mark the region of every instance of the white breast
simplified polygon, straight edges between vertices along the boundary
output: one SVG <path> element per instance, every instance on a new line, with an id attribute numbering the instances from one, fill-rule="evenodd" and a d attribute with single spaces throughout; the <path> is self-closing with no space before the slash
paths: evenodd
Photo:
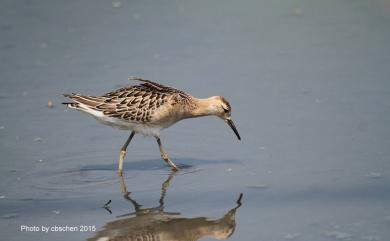
<path id="1" fill-rule="evenodd" d="M 137 123 L 112 117 L 109 117 L 102 114 L 102 112 L 98 111 L 88 108 L 84 108 L 82 109 L 77 109 L 82 111 L 91 115 L 100 122 L 104 124 L 118 129 L 125 130 L 131 130 L 136 132 L 137 133 L 142 134 L 145 136 L 159 136 L 161 131 L 164 127 L 157 125 L 145 124 Z"/>
<path id="2" fill-rule="evenodd" d="M 98 117 L 94 116 L 95 118 L 104 124 L 108 125 L 115 128 L 123 130 L 132 130 L 136 132 L 137 133 L 142 134 L 145 136 L 159 136 L 160 134 L 161 129 L 163 129 L 162 127 L 148 124 L 143 124 L 126 121 L 111 117 Z"/>

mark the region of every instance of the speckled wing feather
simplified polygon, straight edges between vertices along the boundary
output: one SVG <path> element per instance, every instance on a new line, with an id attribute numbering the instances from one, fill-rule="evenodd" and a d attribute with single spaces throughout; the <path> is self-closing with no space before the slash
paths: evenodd
<path id="1" fill-rule="evenodd" d="M 179 104 L 186 104 L 191 107 L 192 101 L 192 97 L 183 91 L 175 88 L 162 85 L 149 80 L 144 79 L 139 77 L 130 77 L 127 79 L 132 80 L 137 80 L 145 83 L 141 84 L 141 86 L 148 88 L 149 91 L 161 93 L 171 97 L 172 101 L 171 102 L 172 105 Z"/>
<path id="2" fill-rule="evenodd" d="M 156 91 L 152 91 L 144 86 L 140 85 L 141 86 L 132 86 L 120 89 L 116 91 L 107 93 L 102 97 L 106 97 L 105 102 L 95 107 L 99 110 L 102 110 L 104 114 L 111 117 L 115 117 L 135 122 L 149 122 L 154 113 L 160 106 L 165 104 L 168 99 L 168 94 Z"/>
<path id="3" fill-rule="evenodd" d="M 146 123 L 151 121 L 155 112 L 163 105 L 169 103 L 173 105 L 180 103 L 187 102 L 187 103 L 191 101 L 191 96 L 180 90 L 153 82 L 149 80 L 145 80 L 141 78 L 132 77 L 128 79 L 142 81 L 143 83 L 139 85 L 126 87 L 107 93 L 102 96 L 85 96 L 73 94 L 67 96 L 77 103 L 81 103 L 88 106 L 90 108 L 101 112 L 107 116 L 138 123 Z"/>

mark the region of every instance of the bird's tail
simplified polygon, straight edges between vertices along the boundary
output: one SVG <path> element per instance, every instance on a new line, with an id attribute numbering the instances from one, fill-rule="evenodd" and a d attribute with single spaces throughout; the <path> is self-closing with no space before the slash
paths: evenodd
<path id="1" fill-rule="evenodd" d="M 67 107 L 76 109 L 80 108 L 79 103 L 73 102 L 63 102 L 62 104 L 67 106 Z M 70 94 L 63 94 L 63 96 L 69 98 L 73 100 L 73 99 L 75 95 L 74 93 Z"/>
<path id="2" fill-rule="evenodd" d="M 102 103 L 104 101 L 104 97 L 89 96 L 85 96 L 73 93 L 71 94 L 64 94 L 64 96 L 72 100 L 74 102 L 65 102 L 61 104 L 63 104 L 70 108 L 76 109 L 79 110 L 92 114 L 91 111 L 95 113 L 92 115 L 96 115 L 96 111 L 95 107 Z"/>
<path id="3" fill-rule="evenodd" d="M 79 108 L 79 104 L 78 103 L 70 102 L 64 102 L 61 104 L 65 105 L 70 108 L 75 108 L 75 109 Z"/>

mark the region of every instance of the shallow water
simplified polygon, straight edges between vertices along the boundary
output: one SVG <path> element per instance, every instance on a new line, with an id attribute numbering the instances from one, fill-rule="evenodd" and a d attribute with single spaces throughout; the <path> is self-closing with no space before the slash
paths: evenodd
<path id="1" fill-rule="evenodd" d="M 127 238 L 194 239 L 211 240 L 228 237 L 232 240 L 358 240 L 374 241 L 389 240 L 390 210 L 390 81 L 390 30 L 390 6 L 387 0 L 367 1 L 357 0 L 237 1 L 163 1 L 159 2 L 105 1 L 10 1 L 0 2 L 0 110 L 0 220 L 1 240 L 104 240 L 107 236 Z M 70 92 L 100 94 L 129 83 L 126 78 L 131 75 L 141 76 L 183 89 L 196 96 L 224 95 L 233 106 L 233 118 L 243 140 L 238 141 L 228 126 L 216 118 L 202 118 L 183 121 L 162 133 L 162 142 L 172 159 L 183 168 L 174 175 L 159 157 L 159 151 L 154 139 L 135 136 L 128 149 L 123 180 L 116 176 L 118 153 L 129 133 L 112 129 L 79 112 L 65 109 L 60 103 L 65 100 L 60 94 Z M 85 231 L 66 231 L 32 232 L 21 231 L 21 225 L 42 227 L 86 227 Z M 50 99 L 54 104 L 53 109 L 46 106 Z"/>

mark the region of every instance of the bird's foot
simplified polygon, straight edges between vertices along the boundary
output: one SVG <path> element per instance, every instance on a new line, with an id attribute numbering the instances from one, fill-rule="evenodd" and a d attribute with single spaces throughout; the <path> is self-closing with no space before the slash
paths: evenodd
<path id="1" fill-rule="evenodd" d="M 164 161 L 171 166 L 171 170 L 176 172 L 177 171 L 180 169 L 174 164 L 176 163 L 173 163 L 170 159 L 167 154 L 164 154 L 161 156 Z"/>

